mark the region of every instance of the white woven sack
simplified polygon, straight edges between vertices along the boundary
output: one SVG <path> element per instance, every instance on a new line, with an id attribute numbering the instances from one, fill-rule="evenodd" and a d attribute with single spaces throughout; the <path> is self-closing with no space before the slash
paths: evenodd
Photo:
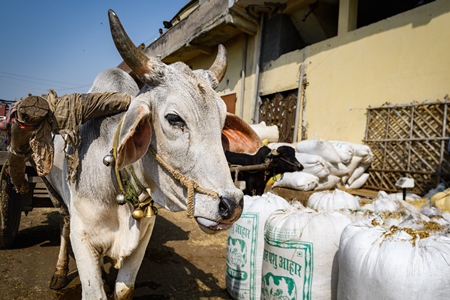
<path id="1" fill-rule="evenodd" d="M 363 174 L 359 176 L 356 180 L 352 181 L 352 183 L 350 184 L 346 184 L 346 188 L 351 189 L 360 189 L 365 184 L 368 179 L 370 175 L 367 173 L 363 173 Z"/>
<path id="2" fill-rule="evenodd" d="M 422 197 L 418 195 L 413 193 L 408 193 L 407 191 L 406 195 L 405 200 L 418 200 L 422 199 Z M 389 198 L 395 200 L 403 200 L 403 192 L 398 192 L 400 193 L 393 193 L 389 194 Z"/>
<path id="3" fill-rule="evenodd" d="M 282 146 L 289 146 L 295 149 L 295 145 L 291 143 L 281 142 L 275 142 L 277 143 L 273 142 L 275 143 L 270 143 L 266 146 L 268 147 L 272 150 L 277 149 Z"/>
<path id="4" fill-rule="evenodd" d="M 366 207 L 361 207 L 360 209 L 356 210 L 347 210 L 340 211 L 352 220 L 352 222 L 357 222 L 364 221 L 364 220 L 368 221 L 376 219 L 378 220 L 379 216 L 380 215 L 377 215 L 371 210 Z"/>
<path id="5" fill-rule="evenodd" d="M 352 143 L 341 141 L 329 141 L 329 142 L 336 150 L 342 163 L 347 164 L 351 161 L 354 155 L 354 149 Z"/>
<path id="6" fill-rule="evenodd" d="M 370 165 L 371 164 L 364 164 L 360 163 L 353 171 L 354 172 L 350 173 L 350 177 L 348 179 L 347 183 L 350 185 L 362 175 L 367 170 Z"/>
<path id="7" fill-rule="evenodd" d="M 268 127 L 264 121 L 258 124 L 251 124 L 250 126 L 256 133 L 260 138 L 262 140 L 267 139 L 269 143 L 276 142 L 278 142 L 279 138 L 279 131 L 277 126 L 275 125 L 269 126 Z"/>
<path id="8" fill-rule="evenodd" d="M 373 212 L 378 215 L 380 224 L 386 227 L 392 226 L 396 226 L 402 222 L 412 214 L 417 214 L 418 212 L 416 208 L 402 200 L 398 199 L 394 199 L 389 196 L 386 192 L 380 191 L 375 199 L 373 200 L 372 205 Z"/>
<path id="9" fill-rule="evenodd" d="M 326 162 L 327 167 L 331 175 L 337 176 L 339 177 L 348 176 L 349 174 L 349 170 L 344 164 L 339 162 L 340 163 L 335 164 L 328 162 Z"/>
<path id="10" fill-rule="evenodd" d="M 226 284 L 228 293 L 235 299 L 260 299 L 261 287 L 261 275 L 262 261 L 264 242 L 264 224 L 268 217 L 275 211 L 279 209 L 287 209 L 291 205 L 284 199 L 271 193 L 261 195 L 252 197 L 244 196 L 244 210 L 239 220 L 234 223 L 228 231 L 226 266 Z"/>
<path id="11" fill-rule="evenodd" d="M 265 234 L 264 253 L 262 269 L 262 299 L 299 299 L 332 300 L 336 299 L 337 288 L 338 266 L 336 259 L 341 232 L 352 221 L 340 212 L 317 212 L 309 208 L 299 209 L 292 208 L 288 210 L 275 212 L 267 220 L 265 227 Z"/>
<path id="12" fill-rule="evenodd" d="M 307 203 L 307 207 L 314 209 L 318 211 L 338 211 L 343 209 L 350 210 L 355 210 L 360 207 L 359 202 L 359 197 L 354 196 L 344 191 L 336 189 L 330 192 L 331 191 L 316 192 L 310 196 Z"/>
<path id="13" fill-rule="evenodd" d="M 322 157 L 314 154 L 300 153 L 296 152 L 295 155 L 296 159 L 302 164 L 304 168 L 302 171 L 313 175 L 319 178 L 319 179 L 323 179 L 327 177 L 330 173 L 327 166 L 326 160 Z"/>
<path id="14" fill-rule="evenodd" d="M 350 162 L 350 163 L 344 165 L 347 167 L 349 173 L 348 174 L 341 177 L 341 180 L 342 184 L 346 184 L 348 179 L 350 176 L 358 166 L 360 163 L 363 157 L 353 156 Z"/>
<path id="15" fill-rule="evenodd" d="M 338 154 L 334 147 L 327 141 L 322 139 L 315 139 L 313 140 L 304 140 L 299 142 L 296 146 L 296 150 L 301 153 L 305 153 L 318 155 L 322 157 L 327 161 L 331 163 L 337 163 L 341 161 Z"/>
<path id="16" fill-rule="evenodd" d="M 352 145 L 354 149 L 354 156 L 358 156 L 363 158 L 362 159 L 361 163 L 368 164 L 372 163 L 374 159 L 374 157 L 373 152 L 372 152 L 370 147 L 366 145 L 360 144 L 355 144 L 353 143 Z"/>
<path id="17" fill-rule="evenodd" d="M 340 178 L 336 176 L 332 175 L 330 175 L 325 178 L 326 179 L 321 179 L 318 184 L 316 188 L 314 189 L 315 191 L 330 190 L 334 189 L 340 182 Z"/>
<path id="18" fill-rule="evenodd" d="M 313 190 L 317 186 L 319 182 L 319 178 L 311 174 L 303 172 L 287 172 L 283 173 L 281 178 L 273 184 L 273 187 L 279 186 L 280 187 L 285 187 L 298 190 L 304 191 L 308 191 Z"/>
<path id="19" fill-rule="evenodd" d="M 389 299 L 398 299 L 419 300 L 426 299 L 441 300 L 448 299 L 450 294 L 450 270 L 448 258 L 450 257 L 450 237 L 444 234 L 433 234 L 429 236 L 417 234 L 411 235 L 407 232 L 417 232 L 416 228 L 411 230 L 394 227 L 389 228 L 385 227 L 375 226 L 370 222 L 357 222 L 347 226 L 341 235 L 340 246 L 338 253 L 339 269 L 338 299 L 364 299 L 368 300 Z"/>

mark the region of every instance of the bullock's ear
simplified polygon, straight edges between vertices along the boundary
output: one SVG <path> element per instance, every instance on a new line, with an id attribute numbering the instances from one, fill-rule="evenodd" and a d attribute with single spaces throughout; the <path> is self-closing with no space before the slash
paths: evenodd
<path id="1" fill-rule="evenodd" d="M 139 160 L 147 151 L 151 140 L 150 109 L 147 103 L 134 99 L 125 115 L 120 131 L 119 140 L 119 145 L 117 149 L 117 156 L 116 161 L 118 169 L 121 169 Z"/>
<path id="2" fill-rule="evenodd" d="M 222 144 L 224 148 L 229 151 L 234 152 L 249 154 L 255 154 L 263 145 L 261 140 L 254 130 L 241 118 L 231 113 L 227 113 L 225 124 L 222 131 Z"/>

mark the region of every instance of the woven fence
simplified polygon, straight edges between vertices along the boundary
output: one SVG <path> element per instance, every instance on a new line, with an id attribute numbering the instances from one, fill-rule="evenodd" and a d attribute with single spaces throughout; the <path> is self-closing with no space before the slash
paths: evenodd
<path id="1" fill-rule="evenodd" d="M 443 101 L 416 103 L 405 105 L 384 105 L 380 107 L 367 109 L 367 124 L 364 142 L 372 148 L 375 158 L 369 170 L 370 176 L 364 187 L 371 189 L 383 190 L 391 192 L 400 191 L 395 185 L 399 178 L 405 177 L 414 178 L 415 187 L 407 191 L 423 195 L 432 188 L 436 187 L 438 183 L 443 183 L 450 188 L 450 151 L 449 147 L 450 125 L 449 100 L 447 95 Z"/>

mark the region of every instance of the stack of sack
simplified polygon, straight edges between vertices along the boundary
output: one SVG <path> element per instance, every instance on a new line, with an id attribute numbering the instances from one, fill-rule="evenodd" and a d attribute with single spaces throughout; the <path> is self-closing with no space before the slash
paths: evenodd
<path id="1" fill-rule="evenodd" d="M 297 145 L 282 143 L 272 143 L 268 144 L 269 148 L 275 149 L 282 145 L 289 145 L 296 149 L 296 158 L 305 168 L 300 172 L 284 173 L 277 181 L 273 182 L 273 186 L 285 187 L 298 190 L 307 191 L 315 191 L 328 190 L 343 186 L 349 189 L 357 189 L 362 187 L 366 182 L 369 177 L 367 170 L 374 158 L 374 156 L 369 146 L 365 145 L 341 141 L 328 141 L 321 139 L 300 141 Z"/>
<path id="2" fill-rule="evenodd" d="M 228 237 L 226 261 L 226 276 L 227 290 L 233 299 L 336 299 L 338 279 L 338 265 L 336 259 L 341 234 L 347 225 L 351 224 L 351 220 L 345 213 L 338 211 L 316 210 L 295 201 L 291 204 L 282 198 L 270 193 L 259 196 L 244 196 L 244 208 L 241 218 L 231 226 L 228 232 Z"/>
<path id="3" fill-rule="evenodd" d="M 408 193 L 406 197 L 406 201 L 402 200 L 402 193 L 389 194 L 381 190 L 375 199 L 362 199 L 339 190 L 313 193 L 308 200 L 308 207 L 314 208 L 319 212 L 341 212 L 352 220 L 341 232 L 336 260 L 338 273 L 338 279 L 337 290 L 333 290 L 331 299 L 425 299 L 447 299 L 450 292 L 450 270 L 448 260 L 450 253 L 450 215 L 447 211 L 443 213 L 435 207 L 424 205 L 420 208 L 412 204 L 421 201 L 421 197 Z M 446 199 L 450 191 L 445 190 L 434 195 L 435 203 L 441 199 Z M 331 274 L 335 273 L 334 269 Z"/>
<path id="4" fill-rule="evenodd" d="M 306 207 L 294 201 L 290 204 L 282 198 L 269 192 L 261 196 L 245 196 L 243 215 L 228 231 L 226 266 L 227 290 L 233 299 L 373 299 L 425 299 L 447 299 L 450 292 L 450 270 L 448 260 L 450 253 L 450 214 L 436 210 L 428 216 L 407 201 L 417 201 L 418 195 L 408 194 L 405 202 L 397 195 L 380 191 L 375 199 L 360 198 L 338 189 L 333 191 L 321 191 L 313 193 L 308 199 Z"/>

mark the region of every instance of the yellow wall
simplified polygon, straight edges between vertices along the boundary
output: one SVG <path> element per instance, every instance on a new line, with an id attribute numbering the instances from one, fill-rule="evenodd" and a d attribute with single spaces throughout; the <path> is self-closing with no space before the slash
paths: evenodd
<path id="1" fill-rule="evenodd" d="M 450 1 L 440 0 L 390 18 L 313 45 L 301 50 L 289 53 L 272 62 L 270 69 L 262 73 L 260 87 L 263 95 L 298 87 L 299 65 L 305 58 L 305 71 L 309 84 L 306 90 L 306 103 L 307 139 L 316 137 L 331 140 L 341 140 L 359 142 L 364 138 L 366 122 L 366 108 L 380 106 L 385 102 L 405 104 L 417 101 L 443 99 L 450 90 Z"/>

